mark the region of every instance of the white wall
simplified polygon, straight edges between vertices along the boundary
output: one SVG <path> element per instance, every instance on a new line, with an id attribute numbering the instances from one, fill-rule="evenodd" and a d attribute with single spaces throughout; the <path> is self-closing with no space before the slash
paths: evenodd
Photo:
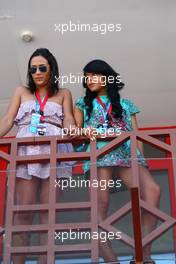
<path id="1" fill-rule="evenodd" d="M 30 0 L 16 0 L 12 1 L 8 0 L 0 0 L 0 30 L 1 34 L 0 65 L 0 115 L 4 112 L 15 87 L 19 84 L 25 83 L 27 62 L 32 52 L 39 47 L 48 47 L 55 55 L 59 64 L 61 74 L 80 73 L 84 65 L 90 60 L 96 58 L 101 58 L 107 60 L 116 70 L 120 72 L 123 80 L 126 84 L 125 88 L 121 94 L 125 97 L 130 98 L 141 108 L 142 112 L 139 116 L 140 126 L 152 126 L 175 125 L 175 102 L 176 94 L 175 83 L 176 55 L 175 51 L 176 41 L 175 33 L 176 15 L 176 2 L 173 0 L 125 0 L 109 0 L 85 1 L 77 0 L 73 1 L 63 0 L 38 1 Z M 54 31 L 54 24 L 70 22 L 70 20 L 75 23 L 79 21 L 82 23 L 122 23 L 122 31 L 114 33 L 110 32 L 104 35 L 99 34 L 94 32 L 90 33 L 73 32 L 62 35 Z M 30 43 L 24 43 L 20 38 L 21 32 L 26 29 L 31 30 L 34 35 L 34 40 Z M 83 88 L 79 85 L 68 85 L 72 92 L 75 99 L 83 94 Z M 3 15 L 9 15 L 11 18 L 4 19 Z"/>

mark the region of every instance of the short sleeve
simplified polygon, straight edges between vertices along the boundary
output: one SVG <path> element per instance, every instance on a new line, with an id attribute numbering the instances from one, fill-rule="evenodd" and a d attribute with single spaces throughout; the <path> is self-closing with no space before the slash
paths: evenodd
<path id="1" fill-rule="evenodd" d="M 85 98 L 81 97 L 77 99 L 75 103 L 75 107 L 79 108 L 81 111 L 84 111 L 85 107 L 84 99 Z"/>
<path id="2" fill-rule="evenodd" d="M 134 114 L 141 112 L 140 111 L 138 107 L 131 101 L 127 99 L 122 99 L 121 104 L 122 104 L 122 108 L 123 108 L 128 111 L 131 115 Z"/>

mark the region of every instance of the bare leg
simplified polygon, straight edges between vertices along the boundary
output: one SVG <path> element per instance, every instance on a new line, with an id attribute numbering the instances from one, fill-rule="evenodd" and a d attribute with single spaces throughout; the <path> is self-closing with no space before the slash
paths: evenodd
<path id="1" fill-rule="evenodd" d="M 45 179 L 42 179 L 41 182 L 41 186 L 40 199 L 40 203 L 45 204 L 47 204 L 49 200 L 49 178 Z M 40 224 L 48 224 L 48 212 L 43 212 L 41 213 L 40 214 Z M 40 233 L 40 245 L 46 245 L 47 243 L 47 234 L 43 233 Z M 47 256 L 45 255 L 40 255 L 39 258 L 39 263 L 42 264 L 47 264 Z"/>
<path id="2" fill-rule="evenodd" d="M 154 180 L 148 169 L 142 166 L 140 166 L 139 171 L 141 176 L 141 195 L 143 200 L 144 200 L 150 205 L 157 208 L 159 207 L 160 199 L 161 192 L 160 187 Z M 146 211 L 143 211 L 142 214 L 143 236 L 151 232 L 155 229 L 157 222 L 157 221 L 156 217 L 155 217 Z M 149 257 L 151 253 L 151 248 L 152 244 L 150 244 L 143 248 L 143 250 L 144 258 Z"/>
<path id="3" fill-rule="evenodd" d="M 32 179 L 28 180 L 20 178 L 16 178 L 16 184 L 15 203 L 18 205 L 20 205 L 35 204 L 36 200 L 37 187 L 39 182 L 38 178 L 32 177 Z M 17 214 L 14 218 L 14 223 L 17 225 L 31 224 L 32 222 L 32 214 L 30 213 L 25 213 L 23 214 Z M 25 246 L 28 244 L 30 236 L 26 233 L 22 233 L 24 234 L 19 234 L 14 236 L 14 244 L 16 245 Z M 24 264 L 25 262 L 25 256 L 13 256 L 12 258 L 14 264 Z"/>
<path id="4" fill-rule="evenodd" d="M 108 209 L 109 205 L 109 188 L 106 188 L 104 191 L 104 188 L 100 187 L 100 183 L 99 185 L 98 192 L 98 221 L 100 221 L 104 220 L 107 216 Z M 117 260 L 115 255 L 112 249 L 110 241 L 103 242 L 99 241 L 100 252 L 105 262 L 115 261 Z M 98 168 L 98 180 L 108 181 L 108 180 L 112 179 L 112 174 L 113 168 L 108 167 L 104 167 L 102 168 Z"/>
<path id="5" fill-rule="evenodd" d="M 48 179 L 42 180 L 41 181 L 41 188 L 40 199 L 40 203 L 45 203 L 46 205 L 49 201 L 49 177 Z M 40 216 L 40 223 L 43 224 L 48 224 L 48 212 L 43 212 Z M 47 234 L 42 234 L 41 232 L 40 237 L 40 245 L 47 245 Z M 40 255 L 39 260 L 39 264 L 47 264 L 47 256 L 45 255 Z M 57 186 L 56 192 L 57 200 L 58 200 L 61 194 L 61 189 Z"/>
<path id="6" fill-rule="evenodd" d="M 154 180 L 148 169 L 141 165 L 139 165 L 140 188 L 140 190 L 141 198 L 145 201 L 150 205 L 156 207 L 160 206 L 159 205 L 160 197 L 160 188 L 159 186 Z M 141 218 L 143 230 L 143 235 L 150 233 L 155 227 L 157 222 L 156 218 L 149 213 L 145 211 L 142 211 L 142 220 Z M 130 168 L 124 168 L 120 167 L 119 169 L 118 167 L 118 175 L 122 180 L 129 190 L 131 188 L 132 184 L 132 169 Z M 150 256 L 151 248 L 151 244 L 149 244 L 143 249 L 144 259 Z"/>

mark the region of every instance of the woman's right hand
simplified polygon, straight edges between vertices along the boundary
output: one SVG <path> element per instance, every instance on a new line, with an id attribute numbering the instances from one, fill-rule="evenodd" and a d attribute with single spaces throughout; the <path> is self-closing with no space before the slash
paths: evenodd
<path id="1" fill-rule="evenodd" d="M 84 135 L 89 138 L 90 138 L 90 140 L 94 141 L 95 140 L 97 135 L 98 135 L 96 128 L 94 128 L 90 126 L 86 128 L 84 128 Z"/>

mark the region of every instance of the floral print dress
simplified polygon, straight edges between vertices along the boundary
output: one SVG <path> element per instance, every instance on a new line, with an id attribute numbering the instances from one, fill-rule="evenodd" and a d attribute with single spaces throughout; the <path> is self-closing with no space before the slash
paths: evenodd
<path id="1" fill-rule="evenodd" d="M 131 167 L 131 154 L 130 139 L 101 158 L 97 160 L 97 167 L 116 166 L 127 167 Z M 84 129 L 90 126 L 97 129 L 101 134 L 101 128 L 106 121 L 105 118 L 107 112 L 98 101 L 96 98 L 93 101 L 93 109 L 91 114 L 90 119 L 88 117 L 84 100 L 84 97 L 79 97 L 76 102 L 76 107 L 82 111 L 84 115 Z M 127 99 L 121 98 L 120 102 L 123 109 L 122 118 L 120 121 L 116 120 L 118 124 L 118 132 L 120 128 L 120 132 L 127 131 L 132 131 L 133 129 L 131 115 L 135 114 L 140 112 L 138 108 L 134 103 Z M 138 163 L 142 164 L 143 166 L 147 166 L 147 164 L 141 153 L 139 149 L 137 151 Z M 107 111 L 110 101 L 107 95 L 99 96 L 104 105 L 107 106 Z M 90 170 L 90 161 L 84 161 L 84 171 L 85 173 Z M 97 149 L 98 149 L 104 146 L 109 142 L 106 141 L 97 141 Z M 90 150 L 90 144 L 86 144 L 86 151 L 89 152 Z"/>

